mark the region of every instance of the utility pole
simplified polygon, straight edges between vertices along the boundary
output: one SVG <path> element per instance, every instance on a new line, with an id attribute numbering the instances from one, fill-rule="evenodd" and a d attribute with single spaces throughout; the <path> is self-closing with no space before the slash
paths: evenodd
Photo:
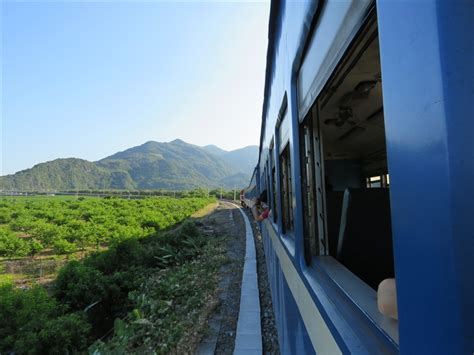
<path id="1" fill-rule="evenodd" d="M 236 198 L 236 187 L 234 184 L 234 195 L 233 199 L 235 202 Z"/>

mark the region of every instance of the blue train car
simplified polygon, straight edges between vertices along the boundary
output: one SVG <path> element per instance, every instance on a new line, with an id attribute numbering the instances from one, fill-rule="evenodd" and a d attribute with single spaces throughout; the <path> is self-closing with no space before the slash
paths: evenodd
<path id="1" fill-rule="evenodd" d="M 257 167 L 254 171 L 252 176 L 248 187 L 242 190 L 240 196 L 241 204 L 243 207 L 252 206 L 253 202 L 251 201 L 253 200 L 259 196 L 258 187 L 257 187 L 259 180 L 258 170 Z M 264 188 L 263 184 L 260 188 Z"/>
<path id="2" fill-rule="evenodd" d="M 474 1 L 409 1 L 327 0 L 323 1 L 274 1 L 271 6 L 259 161 L 254 179 L 259 191 L 267 190 L 272 215 L 261 224 L 281 351 L 286 354 L 391 353 L 424 354 L 472 354 L 474 350 L 474 122 L 473 102 L 474 54 Z M 395 278 L 399 320 L 382 315 L 377 308 L 377 286 L 386 278 Z"/>

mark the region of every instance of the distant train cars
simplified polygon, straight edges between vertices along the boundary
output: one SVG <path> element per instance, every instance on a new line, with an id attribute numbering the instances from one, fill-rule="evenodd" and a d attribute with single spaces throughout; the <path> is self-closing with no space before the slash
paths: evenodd
<path id="1" fill-rule="evenodd" d="M 245 200 L 245 189 L 244 189 L 240 191 L 240 196 L 239 200 L 240 200 L 241 207 L 245 207 L 246 206 L 245 203 L 244 198 Z"/>
<path id="2" fill-rule="evenodd" d="M 253 203 L 252 204 L 252 200 L 258 197 L 259 195 L 257 187 L 257 169 L 255 169 L 252 176 L 249 186 L 241 191 L 240 196 L 241 206 L 246 207 L 251 207 Z"/>
<path id="3" fill-rule="evenodd" d="M 266 76 L 259 159 L 251 184 L 240 196 L 244 203 L 266 189 L 272 214 L 261 225 L 281 350 L 284 354 L 320 353 L 325 354 L 352 353 L 472 354 L 474 350 L 474 217 L 474 115 L 472 102 L 474 70 L 473 62 L 474 10 L 472 1 L 379 1 L 358 0 L 350 1 L 329 0 L 325 1 L 273 2 L 270 13 Z M 396 278 L 399 321 L 383 316 L 377 308 L 376 290 L 381 280 Z"/>

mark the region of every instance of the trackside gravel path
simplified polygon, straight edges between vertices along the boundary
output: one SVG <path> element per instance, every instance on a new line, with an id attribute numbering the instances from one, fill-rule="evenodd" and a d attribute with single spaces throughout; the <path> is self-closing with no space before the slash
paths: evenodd
<path id="1" fill-rule="evenodd" d="M 246 256 L 246 226 L 243 216 L 236 205 L 225 202 L 220 202 L 216 210 L 203 219 L 200 227 L 202 231 L 210 236 L 225 237 L 227 250 L 228 263 L 221 268 L 220 272 L 219 295 L 218 305 L 211 317 L 207 322 L 208 330 L 206 336 L 202 339 L 197 354 L 218 354 L 249 353 L 279 354 L 278 338 L 275 325 L 270 293 L 266 272 L 265 260 L 261 238 L 251 216 L 247 214 L 253 234 L 249 234 L 249 245 L 254 246 L 254 254 L 257 258 L 255 270 L 255 257 L 253 264 L 253 274 L 257 273 L 258 289 L 254 283 L 253 306 L 258 305 L 261 315 L 252 321 L 261 331 L 260 348 L 255 348 L 255 341 L 244 343 L 244 337 L 238 335 L 239 312 L 244 301 L 241 297 L 242 277 L 244 273 L 244 263 Z M 241 317 L 240 323 L 243 329 L 247 328 L 249 320 Z M 252 346 L 256 352 L 250 352 Z"/>

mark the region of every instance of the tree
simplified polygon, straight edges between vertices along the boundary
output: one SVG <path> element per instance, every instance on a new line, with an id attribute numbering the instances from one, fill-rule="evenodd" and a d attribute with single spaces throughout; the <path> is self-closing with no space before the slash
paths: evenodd
<path id="1" fill-rule="evenodd" d="M 28 244 L 24 240 L 20 238 L 16 235 L 6 230 L 0 229 L 0 256 L 8 257 L 9 258 L 15 257 L 20 257 L 28 255 L 29 251 Z"/>

